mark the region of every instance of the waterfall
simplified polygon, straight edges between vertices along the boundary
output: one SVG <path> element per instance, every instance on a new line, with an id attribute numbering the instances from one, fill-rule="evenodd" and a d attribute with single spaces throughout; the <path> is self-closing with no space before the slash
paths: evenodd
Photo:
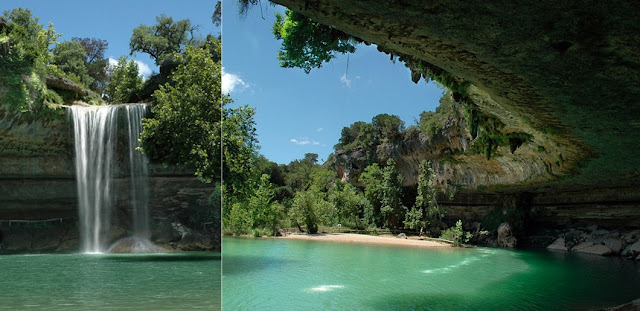
<path id="1" fill-rule="evenodd" d="M 100 253 L 106 251 L 106 243 L 110 243 L 109 236 L 115 195 L 112 183 L 114 170 L 116 165 L 117 125 L 119 111 L 124 110 L 127 117 L 131 189 L 130 200 L 132 207 L 132 213 L 133 231 L 135 235 L 144 238 L 149 238 L 148 181 L 148 167 L 146 158 L 136 149 L 139 145 L 138 138 L 142 128 L 141 120 L 147 110 L 146 106 L 141 104 L 123 105 L 85 107 L 71 106 L 70 110 L 73 121 L 75 139 L 76 173 L 79 208 L 81 251 L 88 253 Z"/>
<path id="2" fill-rule="evenodd" d="M 89 108 L 72 106 L 71 111 L 74 126 L 76 165 L 76 179 L 79 202 L 79 213 L 81 248 L 83 252 L 96 253 L 100 252 L 104 249 L 105 237 L 110 228 L 112 179 L 111 177 L 116 135 L 117 106 L 93 107 Z"/>
<path id="3" fill-rule="evenodd" d="M 148 165 L 146 157 L 138 150 L 139 144 L 138 138 L 142 130 L 142 119 L 146 111 L 146 106 L 142 105 L 127 105 L 126 108 L 128 120 L 128 131 L 131 184 L 131 200 L 133 207 L 133 218 L 134 232 L 136 236 L 150 238 L 149 226 L 148 193 Z"/>

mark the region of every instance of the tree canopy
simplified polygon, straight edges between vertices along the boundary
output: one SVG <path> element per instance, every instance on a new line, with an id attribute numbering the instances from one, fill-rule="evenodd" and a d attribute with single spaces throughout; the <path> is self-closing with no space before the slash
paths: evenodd
<path id="1" fill-rule="evenodd" d="M 139 75 L 139 71 L 138 66 L 134 60 L 130 60 L 125 56 L 121 56 L 115 65 L 111 66 L 109 70 L 109 82 L 105 89 L 105 94 L 107 95 L 109 103 L 122 103 L 129 102 L 130 100 L 140 88 L 142 84 L 142 79 Z"/>
<path id="2" fill-rule="evenodd" d="M 87 66 L 84 64 L 87 57 L 87 53 L 81 44 L 75 41 L 65 41 L 56 44 L 52 51 L 53 55 L 52 63 L 68 75 L 74 76 L 83 84 L 87 87 L 93 83 L 94 79 L 89 74 Z"/>
<path id="3" fill-rule="evenodd" d="M 78 43 L 82 46 L 86 53 L 86 57 L 84 61 L 87 70 L 87 74 L 94 80 L 89 86 L 95 91 L 102 93 L 104 90 L 108 81 L 108 72 L 107 74 L 108 60 L 105 58 L 104 53 L 108 47 L 108 41 L 96 38 L 83 38 L 75 37 L 71 40 Z"/>
<path id="4" fill-rule="evenodd" d="M 172 17 L 169 17 L 164 14 L 156 17 L 156 24 L 152 26 L 140 25 L 134 29 L 130 41 L 130 54 L 132 55 L 136 52 L 142 52 L 148 54 L 155 59 L 156 65 L 160 65 L 169 57 L 175 53 L 184 51 L 185 47 L 196 42 L 194 36 L 194 32 L 198 27 L 192 25 L 189 19 L 174 21 Z"/>
<path id="5" fill-rule="evenodd" d="M 183 61 L 171 75 L 172 82 L 161 86 L 153 95 L 156 101 L 152 109 L 154 115 L 153 119 L 144 119 L 144 130 L 141 136 L 143 150 L 151 160 L 192 166 L 198 169 L 196 173 L 199 178 L 208 181 L 220 175 L 221 141 L 220 132 L 221 109 L 223 101 L 229 100 L 220 94 L 220 64 L 213 62 L 207 49 L 188 47 L 184 55 L 175 55 Z"/>

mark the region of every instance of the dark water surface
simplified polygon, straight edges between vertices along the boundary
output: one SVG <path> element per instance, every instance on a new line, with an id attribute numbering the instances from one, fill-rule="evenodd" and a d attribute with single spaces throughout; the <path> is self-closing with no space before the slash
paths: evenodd
<path id="1" fill-rule="evenodd" d="M 223 309 L 228 310 L 490 310 L 545 310 L 590 309 L 624 303 L 640 297 L 640 264 L 626 259 L 546 251 L 517 251 L 483 248 L 462 249 L 458 248 L 433 249 L 392 246 L 264 239 L 243 239 L 225 238 L 223 242 Z"/>
<path id="2" fill-rule="evenodd" d="M 194 310 L 219 310 L 221 298 L 220 270 L 221 266 L 220 253 L 204 253 L 141 254 L 80 254 L 12 255 L 0 256 L 0 310 Z"/>

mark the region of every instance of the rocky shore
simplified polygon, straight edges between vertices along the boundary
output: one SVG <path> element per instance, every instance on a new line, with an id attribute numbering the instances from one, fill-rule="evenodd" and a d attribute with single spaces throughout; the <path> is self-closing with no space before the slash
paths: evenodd
<path id="1" fill-rule="evenodd" d="M 640 229 L 632 230 L 608 230 L 594 226 L 571 229 L 567 229 L 556 232 L 556 239 L 550 244 L 546 248 L 550 250 L 559 251 L 567 251 L 591 254 L 605 256 L 620 256 L 635 260 L 640 260 Z"/>

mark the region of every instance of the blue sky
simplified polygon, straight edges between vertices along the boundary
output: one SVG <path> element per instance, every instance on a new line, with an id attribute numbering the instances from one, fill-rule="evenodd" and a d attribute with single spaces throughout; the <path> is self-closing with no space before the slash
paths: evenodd
<path id="1" fill-rule="evenodd" d="M 198 32 L 204 36 L 210 33 L 217 35 L 218 31 L 211 22 L 211 18 L 216 0 L 190 0 L 186 1 L 164 0 L 132 0 L 126 1 L 118 0 L 100 1 L 44 0 L 2 0 L 0 11 L 10 10 L 19 7 L 30 9 L 33 15 L 39 17 L 39 23 L 45 26 L 52 22 L 57 33 L 61 33 L 62 37 L 58 41 L 69 40 L 73 37 L 94 37 L 108 41 L 109 47 L 105 54 L 106 57 L 116 59 L 123 55 L 129 55 L 129 41 L 134 28 L 141 24 L 154 25 L 156 16 L 164 14 L 178 20 L 188 18 L 192 23 L 200 26 Z M 139 61 L 140 70 L 147 75 L 158 70 L 153 61 L 147 54 L 137 53 L 132 57 Z"/>
<path id="2" fill-rule="evenodd" d="M 223 65 L 225 73 L 223 77 L 223 87 L 229 90 L 236 105 L 248 105 L 257 109 L 255 118 L 262 154 L 272 161 L 282 164 L 301 158 L 308 152 L 319 153 L 319 160 L 326 160 L 340 136 L 342 128 L 358 121 L 370 121 L 376 114 L 385 113 L 398 115 L 408 127 L 418 118 L 421 111 L 435 110 L 443 91 L 432 82 L 428 84 L 421 80 L 417 85 L 411 82 L 409 70 L 400 62 L 392 63 L 388 55 L 378 52 L 374 46 L 359 45 L 355 54 L 340 56 L 321 68 L 312 70 L 307 76 L 300 68 L 280 68 L 276 56 L 281 44 L 271 32 L 275 12 L 283 12 L 285 8 L 262 4 L 262 15 L 259 6 L 252 8 L 247 17 L 239 17 L 236 0 L 223 1 Z"/>

